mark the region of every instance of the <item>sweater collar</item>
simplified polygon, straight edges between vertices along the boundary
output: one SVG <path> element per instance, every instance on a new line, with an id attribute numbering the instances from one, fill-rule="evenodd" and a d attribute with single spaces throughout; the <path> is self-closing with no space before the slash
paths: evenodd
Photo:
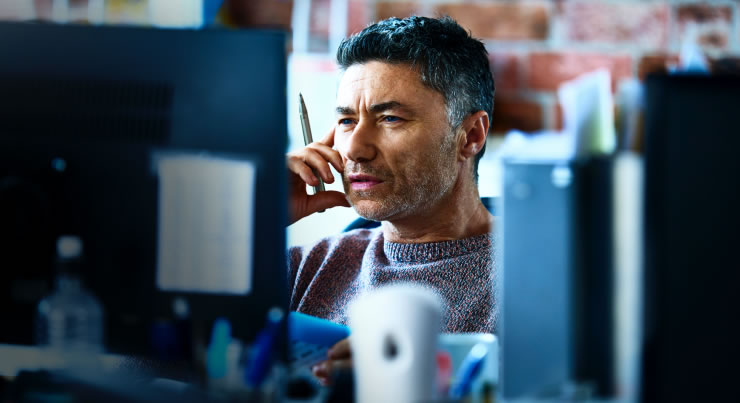
<path id="1" fill-rule="evenodd" d="M 420 263 L 431 262 L 444 259 L 453 258 L 459 256 L 491 249 L 493 245 L 493 235 L 490 233 L 457 240 L 453 240 L 424 243 L 404 243 L 384 241 L 383 246 L 384 252 L 390 262 L 407 263 Z"/>

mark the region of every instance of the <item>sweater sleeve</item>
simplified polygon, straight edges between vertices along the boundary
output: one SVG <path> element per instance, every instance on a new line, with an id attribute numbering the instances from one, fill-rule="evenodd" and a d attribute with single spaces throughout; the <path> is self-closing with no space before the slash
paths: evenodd
<path id="1" fill-rule="evenodd" d="M 313 278 L 321 267 L 326 256 L 329 246 L 332 242 L 331 238 L 326 238 L 321 240 L 316 244 L 309 247 L 291 247 L 288 252 L 288 259 L 289 269 L 288 277 L 290 289 L 289 291 L 290 299 L 290 310 L 296 310 L 300 300 L 307 291 L 311 283 Z"/>
<path id="2" fill-rule="evenodd" d="M 302 260 L 304 247 L 300 246 L 289 247 L 287 255 L 288 271 L 287 275 L 289 290 L 291 294 L 295 287 L 297 276 Z"/>
<path id="3" fill-rule="evenodd" d="M 322 301 L 324 295 L 329 291 L 333 292 L 346 285 L 339 279 L 352 268 L 358 270 L 361 264 L 364 251 L 368 244 L 372 233 L 367 230 L 356 230 L 335 236 L 329 237 L 319 240 L 316 244 L 305 247 L 292 247 L 288 249 L 288 275 L 290 302 L 290 310 L 298 310 L 302 300 L 308 296 L 315 301 Z"/>

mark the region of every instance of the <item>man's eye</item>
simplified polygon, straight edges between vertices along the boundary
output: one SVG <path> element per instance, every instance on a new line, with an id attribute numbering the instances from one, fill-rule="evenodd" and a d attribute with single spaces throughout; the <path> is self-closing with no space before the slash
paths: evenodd
<path id="1" fill-rule="evenodd" d="M 382 119 L 386 122 L 393 123 L 401 121 L 401 118 L 394 116 L 386 116 Z"/>
<path id="2" fill-rule="evenodd" d="M 340 119 L 338 123 L 341 125 L 351 125 L 353 122 L 353 120 L 349 118 L 343 118 L 345 119 Z"/>

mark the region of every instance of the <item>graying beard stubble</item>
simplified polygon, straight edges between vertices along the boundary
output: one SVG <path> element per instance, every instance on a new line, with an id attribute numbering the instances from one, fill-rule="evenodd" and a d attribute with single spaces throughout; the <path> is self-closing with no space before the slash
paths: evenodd
<path id="1" fill-rule="evenodd" d="M 447 193 L 454 183 L 454 169 L 445 165 L 449 158 L 456 143 L 454 135 L 455 131 L 451 131 L 445 138 L 437 152 L 423 157 L 434 161 L 433 172 L 421 173 L 422 181 L 413 183 L 413 188 L 403 194 L 391 194 L 385 199 L 378 201 L 379 205 L 374 214 L 370 211 L 357 211 L 363 218 L 379 221 L 407 212 L 411 213 L 420 209 L 420 207 L 433 205 Z M 443 175 L 444 181 L 435 180 L 439 172 Z M 448 156 L 448 158 L 439 158 L 440 155 Z"/>

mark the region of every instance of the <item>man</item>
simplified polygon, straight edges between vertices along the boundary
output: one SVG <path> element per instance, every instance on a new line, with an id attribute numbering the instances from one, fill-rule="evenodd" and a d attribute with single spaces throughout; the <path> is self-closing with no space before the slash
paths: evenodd
<path id="1" fill-rule="evenodd" d="M 360 216 L 381 222 L 382 227 L 370 230 L 356 230 L 322 240 L 309 248 L 290 248 L 291 309 L 345 324 L 347 305 L 357 294 L 381 285 L 396 282 L 415 282 L 437 290 L 445 304 L 444 332 L 495 332 L 497 317 L 493 289 L 494 267 L 491 228 L 493 218 L 481 202 L 477 189 L 477 165 L 484 150 L 493 106 L 494 85 L 484 45 L 450 18 L 411 17 L 406 19 L 393 18 L 372 25 L 341 43 L 336 58 L 343 72 L 337 95 L 336 125 L 325 138 L 287 156 L 291 175 L 291 212 L 293 222 L 318 211 L 337 206 L 352 206 Z M 345 193 L 330 191 L 308 196 L 305 185 L 318 185 L 317 174 L 329 184 L 334 181 L 330 165 L 342 174 Z M 324 379 L 333 360 L 347 358 L 349 350 L 347 342 L 336 345 L 329 355 L 330 361 L 314 371 Z"/>

